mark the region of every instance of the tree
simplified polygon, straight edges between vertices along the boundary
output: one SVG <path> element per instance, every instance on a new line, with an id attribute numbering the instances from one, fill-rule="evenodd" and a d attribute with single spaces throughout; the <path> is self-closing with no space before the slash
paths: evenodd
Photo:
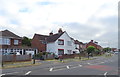
<path id="1" fill-rule="evenodd" d="M 95 53 L 98 55 L 102 52 L 98 49 L 95 49 Z"/>
<path id="2" fill-rule="evenodd" d="M 88 59 L 90 54 L 93 55 L 92 53 L 95 51 L 95 47 L 93 46 L 89 46 L 87 47 Z"/>
<path id="3" fill-rule="evenodd" d="M 108 47 L 103 49 L 104 52 L 108 52 L 111 51 L 111 48 Z"/>
<path id="4" fill-rule="evenodd" d="M 22 45 L 27 46 L 31 46 L 31 39 L 25 36 L 24 36 L 22 40 Z"/>

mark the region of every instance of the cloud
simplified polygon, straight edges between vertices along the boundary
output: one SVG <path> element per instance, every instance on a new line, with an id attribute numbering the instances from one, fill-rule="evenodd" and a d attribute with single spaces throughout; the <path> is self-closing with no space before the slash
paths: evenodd
<path id="1" fill-rule="evenodd" d="M 57 32 L 57 30 L 61 27 L 64 29 L 62 30 L 66 30 L 70 36 L 81 41 L 86 42 L 90 41 L 92 39 L 97 40 L 101 42 L 104 41 L 104 42 L 112 40 L 112 47 L 116 47 L 117 34 L 118 30 L 117 25 L 117 12 L 118 14 L 117 9 L 118 0 L 74 0 L 0 0 L 0 30 L 8 29 L 15 32 L 17 34 L 21 36 L 27 36 L 31 38 L 33 37 L 34 33 L 45 34 L 49 34 L 49 32 L 54 31 L 52 32 Z M 116 37 L 111 37 L 114 35 Z"/>

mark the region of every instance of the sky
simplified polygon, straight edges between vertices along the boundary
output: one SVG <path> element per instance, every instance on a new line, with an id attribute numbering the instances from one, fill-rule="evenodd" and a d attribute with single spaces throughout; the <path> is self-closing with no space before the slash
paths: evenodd
<path id="1" fill-rule="evenodd" d="M 117 48 L 118 46 L 118 4 L 119 0 L 0 0 L 0 30 L 9 30 L 22 37 L 25 36 L 32 38 L 35 33 L 39 34 L 48 35 L 51 31 L 54 33 L 56 33 L 60 27 L 62 30 L 67 32 L 70 36 L 84 43 L 91 41 L 89 40 L 94 40 L 98 42 L 101 46 L 106 47 L 112 47 Z"/>

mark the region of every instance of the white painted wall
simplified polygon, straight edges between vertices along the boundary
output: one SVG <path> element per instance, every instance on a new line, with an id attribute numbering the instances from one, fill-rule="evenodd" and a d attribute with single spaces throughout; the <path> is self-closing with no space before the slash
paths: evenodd
<path id="1" fill-rule="evenodd" d="M 56 54 L 57 56 L 57 52 L 55 50 L 55 43 L 53 41 L 52 43 L 48 43 L 47 46 L 47 52 L 52 52 Z"/>
<path id="2" fill-rule="evenodd" d="M 47 46 L 47 52 L 54 52 L 57 56 L 58 54 L 58 49 L 64 49 L 64 54 L 68 54 L 68 50 L 72 50 L 72 52 L 75 51 L 75 46 L 74 42 L 69 36 L 66 32 L 64 34 L 59 37 L 56 41 L 52 43 L 48 43 Z M 64 45 L 58 45 L 58 39 L 63 39 L 64 41 Z M 67 43 L 67 41 L 71 41 L 72 43 L 70 47 Z"/>

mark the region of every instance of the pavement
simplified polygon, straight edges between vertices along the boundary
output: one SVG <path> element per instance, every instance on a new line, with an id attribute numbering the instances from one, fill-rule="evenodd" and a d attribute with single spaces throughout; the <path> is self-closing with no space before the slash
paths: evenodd
<path id="1" fill-rule="evenodd" d="M 16 75 L 13 77 L 18 77 L 22 75 L 24 76 L 28 75 L 26 76 L 39 75 L 102 75 L 106 77 L 106 76 L 110 75 L 114 75 L 114 77 L 118 75 L 118 55 L 115 55 L 111 57 L 99 56 L 93 58 L 96 58 L 91 60 L 77 61 L 72 61 L 63 63 L 59 62 L 60 63 L 56 63 L 49 61 L 48 60 L 48 64 L 46 61 L 42 61 L 44 62 L 40 65 L 36 66 L 25 67 L 15 68 L 3 69 L 2 72 L 1 76 L 5 76 L 9 75 L 7 76 Z"/>

